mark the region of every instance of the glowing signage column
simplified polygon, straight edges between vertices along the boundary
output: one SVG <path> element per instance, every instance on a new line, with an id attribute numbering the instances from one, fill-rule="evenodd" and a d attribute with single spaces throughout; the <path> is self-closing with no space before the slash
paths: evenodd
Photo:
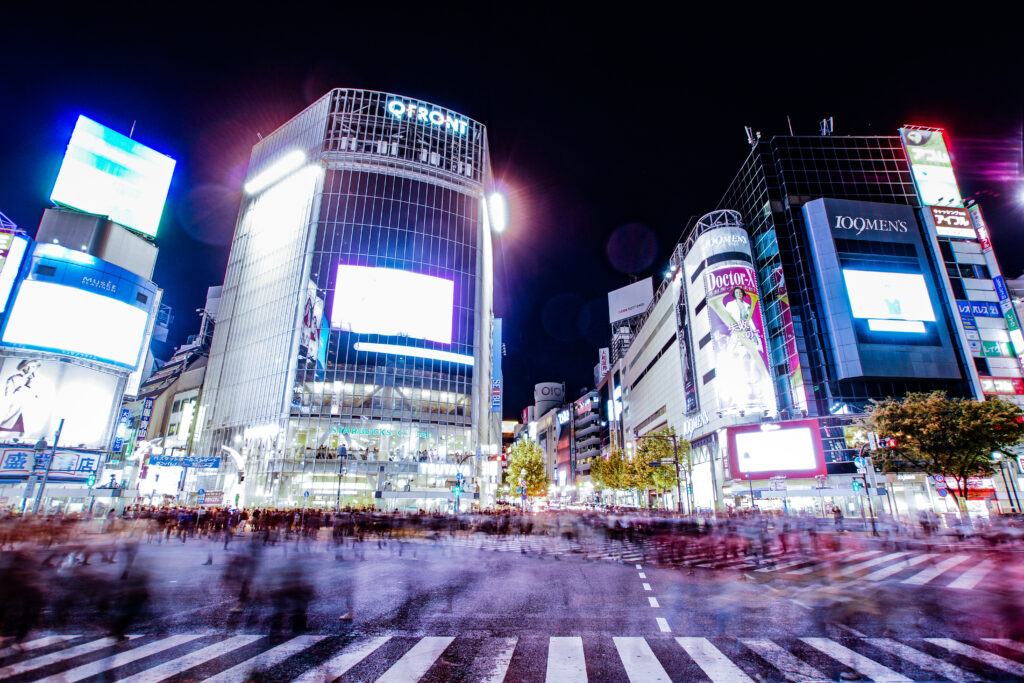
<path id="1" fill-rule="evenodd" d="M 1005 319 L 1014 354 L 1023 373 L 1024 371 L 1024 337 L 1015 311 L 993 250 L 986 224 L 983 218 L 980 208 L 977 204 L 971 204 L 967 209 L 970 217 L 979 239 L 987 266 L 993 279 L 994 288 L 999 301 L 999 306 Z"/>

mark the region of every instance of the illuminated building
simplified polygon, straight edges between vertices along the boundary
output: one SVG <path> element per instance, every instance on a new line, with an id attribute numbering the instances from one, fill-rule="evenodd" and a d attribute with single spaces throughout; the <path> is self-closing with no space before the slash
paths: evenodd
<path id="1" fill-rule="evenodd" d="M 254 146 L 228 265 L 204 389 L 195 453 L 221 459 L 218 472 L 200 472 L 193 487 L 227 491 L 227 499 L 245 504 L 301 505 L 372 504 L 386 508 L 436 508 L 448 506 L 458 470 L 485 495 L 495 476 L 478 470 L 500 446 L 500 400 L 493 404 L 491 229 L 505 220 L 488 212 L 491 177 L 485 126 L 453 111 L 395 94 L 336 88 Z"/>

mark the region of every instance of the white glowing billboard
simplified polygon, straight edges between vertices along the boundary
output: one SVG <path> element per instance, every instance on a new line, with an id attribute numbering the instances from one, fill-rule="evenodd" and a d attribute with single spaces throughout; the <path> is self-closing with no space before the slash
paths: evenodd
<path id="1" fill-rule="evenodd" d="M 148 321 L 147 311 L 120 300 L 85 290 L 40 280 L 25 280 L 21 285 L 15 298 L 3 333 L 2 342 L 7 345 L 72 354 L 91 359 L 114 363 L 131 368 L 137 365 Z"/>
<path id="2" fill-rule="evenodd" d="M 113 221 L 151 237 L 156 235 L 175 165 L 175 160 L 81 115 L 73 132 L 51 195 L 53 202 L 86 212 L 106 216 Z"/>
<path id="3" fill-rule="evenodd" d="M 772 476 L 809 477 L 825 473 L 824 455 L 819 434 L 820 428 L 816 420 L 809 419 L 730 428 L 728 435 L 730 454 L 730 465 L 733 477 L 739 479 L 766 479 Z"/>
<path id="4" fill-rule="evenodd" d="M 445 344 L 451 344 L 454 303 L 454 284 L 452 280 L 402 270 L 341 264 L 338 269 L 330 320 L 332 327 L 356 333 L 417 338 Z"/>
<path id="5" fill-rule="evenodd" d="M 920 274 L 883 272 L 844 269 L 843 274 L 854 318 L 868 319 L 870 330 L 882 332 L 902 332 L 925 333 L 923 322 L 935 322 L 936 318 L 924 277 Z"/>

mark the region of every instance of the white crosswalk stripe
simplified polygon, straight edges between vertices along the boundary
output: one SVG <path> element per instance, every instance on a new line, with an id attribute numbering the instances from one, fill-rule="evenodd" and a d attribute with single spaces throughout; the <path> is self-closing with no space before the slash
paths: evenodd
<path id="1" fill-rule="evenodd" d="M 979 648 L 974 647 L 949 638 L 925 638 L 926 641 L 955 653 L 981 662 L 990 667 L 1011 673 L 1016 676 L 1024 678 L 1024 665 Z"/>
<path id="2" fill-rule="evenodd" d="M 881 551 L 864 551 L 845 558 L 845 561 L 852 561 L 869 557 L 881 554 Z M 807 574 L 816 571 L 820 565 L 815 565 L 810 567 L 806 567 L 792 572 L 790 573 L 797 575 Z M 827 559 L 834 559 L 838 556 L 833 556 Z"/>
<path id="3" fill-rule="evenodd" d="M 936 673 L 952 681 L 958 682 L 977 681 L 982 679 L 965 672 L 960 668 L 931 656 L 902 643 L 886 638 L 871 638 L 866 641 L 876 647 L 909 662 L 922 669 Z"/>
<path id="4" fill-rule="evenodd" d="M 294 683 L 323 683 L 332 681 L 345 673 L 390 640 L 390 636 L 382 636 L 365 641 L 353 643 L 344 649 L 341 653 L 325 663 L 307 672 L 297 679 Z"/>
<path id="5" fill-rule="evenodd" d="M 613 639 L 630 683 L 670 683 L 670 678 L 645 639 L 641 637 L 617 637 Z"/>
<path id="6" fill-rule="evenodd" d="M 910 553 L 906 552 L 899 552 L 873 558 L 860 563 L 848 566 L 838 573 L 841 576 L 849 576 L 865 569 L 887 562 L 904 557 Z"/>
<path id="7" fill-rule="evenodd" d="M 753 683 L 752 679 L 748 676 L 707 639 L 698 637 L 677 637 L 676 641 L 714 683 Z"/>
<path id="8" fill-rule="evenodd" d="M 249 672 L 269 668 L 325 639 L 328 636 L 299 636 L 285 642 L 254 657 L 240 663 L 210 678 L 206 679 L 204 683 L 231 683 L 244 679 Z"/>
<path id="9" fill-rule="evenodd" d="M 164 651 L 182 644 L 201 638 L 205 634 L 183 634 L 161 639 L 93 662 L 88 663 L 62 673 L 61 678 L 62 683 L 73 683 L 117 668 L 124 665 Z"/>
<path id="10" fill-rule="evenodd" d="M 795 656 L 791 653 L 770 640 L 762 639 L 745 639 L 741 642 L 777 669 L 790 681 L 820 680 L 828 678 L 824 674 Z"/>
<path id="11" fill-rule="evenodd" d="M 20 644 L 20 651 L 25 652 L 46 647 L 53 644 L 73 639 L 79 636 L 74 635 L 51 635 L 24 642 Z M 19 650 L 13 646 L 10 646 L 0 649 L 0 658 L 4 658 L 19 652 Z"/>
<path id="12" fill-rule="evenodd" d="M 801 638 L 802 641 L 826 654 L 842 664 L 879 683 L 894 683 L 912 681 L 912 679 L 906 677 L 828 638 L 811 637 L 809 638 Z"/>
<path id="13" fill-rule="evenodd" d="M 909 568 L 917 565 L 938 556 L 934 554 L 923 554 L 875 571 L 863 577 L 863 580 L 874 581 L 880 581 L 893 575 L 904 571 Z"/>
<path id="14" fill-rule="evenodd" d="M 995 568 L 995 563 L 988 559 L 985 559 L 977 565 L 970 568 L 948 586 L 950 588 L 970 590 L 977 586 L 992 569 Z"/>
<path id="15" fill-rule="evenodd" d="M 968 555 L 955 555 L 934 566 L 924 570 L 904 580 L 902 583 L 914 585 L 923 585 L 933 580 L 942 574 L 970 558 Z"/>
<path id="16" fill-rule="evenodd" d="M 155 683 L 212 660 L 238 648 L 248 645 L 262 638 L 258 635 L 237 635 L 183 656 L 171 660 L 123 679 L 121 683 Z"/>
<path id="17" fill-rule="evenodd" d="M 549 643 L 546 676 L 546 683 L 587 683 L 587 677 L 582 638 L 577 636 L 575 637 L 553 637 L 549 639 Z"/>
<path id="18" fill-rule="evenodd" d="M 419 680 L 447 648 L 455 638 L 452 637 L 424 637 L 415 646 L 404 655 L 383 675 L 377 679 L 377 683 L 406 683 Z"/>
<path id="19" fill-rule="evenodd" d="M 684 661 L 713 683 L 752 683 L 756 680 L 820 681 L 834 679 L 840 667 L 854 670 L 863 677 L 882 682 L 911 681 L 910 675 L 923 675 L 923 680 L 939 679 L 962 683 L 984 680 L 986 669 L 1024 680 L 1024 663 L 996 654 L 996 647 L 1024 654 L 1024 642 L 990 637 L 971 644 L 948 638 L 925 638 L 908 643 L 893 638 L 851 637 L 840 642 L 826 637 L 781 638 L 677 637 L 666 635 L 610 637 L 597 634 L 544 638 L 547 658 L 537 663 L 539 638 L 528 637 L 520 660 L 514 656 L 524 640 L 515 637 L 443 636 L 377 636 L 329 646 L 337 636 L 304 634 L 279 643 L 263 635 L 216 635 L 207 631 L 167 636 L 135 636 L 127 643 L 104 638 L 65 648 L 64 641 L 78 636 L 47 636 L 30 641 L 36 650 L 49 653 L 38 656 L 26 653 L 0 669 L 0 679 L 34 673 L 42 681 L 78 682 L 106 676 L 131 683 L 154 683 L 181 676 L 206 675 L 206 683 L 235 683 L 254 670 L 267 671 L 290 660 L 303 668 L 291 673 L 299 683 L 328 683 L 360 667 L 360 678 L 385 683 L 412 683 L 436 674 L 450 648 L 472 664 L 459 675 L 467 680 L 502 683 L 536 677 L 516 667 L 545 667 L 545 680 L 550 683 L 579 683 L 616 677 L 634 683 L 671 681 L 668 671 Z M 601 651 L 613 642 L 618 658 L 601 657 L 588 664 L 585 652 Z M 871 651 L 884 653 L 885 664 L 872 658 Z M 806 645 L 815 650 L 814 660 L 806 660 Z"/>

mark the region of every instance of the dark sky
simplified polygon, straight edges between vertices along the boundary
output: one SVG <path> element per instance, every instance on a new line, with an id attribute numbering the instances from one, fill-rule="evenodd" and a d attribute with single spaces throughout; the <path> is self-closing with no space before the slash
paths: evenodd
<path id="1" fill-rule="evenodd" d="M 518 415 L 538 381 L 566 381 L 569 394 L 592 384 L 592 368 L 608 336 L 606 293 L 638 276 L 660 273 L 689 216 L 713 209 L 747 153 L 744 124 L 770 135 L 786 133 L 787 114 L 797 134 L 814 134 L 822 117 L 834 116 L 836 134 L 893 134 L 902 122 L 947 128 L 964 194 L 978 197 L 988 219 L 1003 270 L 1010 278 L 1024 271 L 1024 212 L 1021 150 L 1024 56 L 1015 19 L 994 14 L 905 16 L 850 3 L 850 15 L 811 20 L 821 9 L 779 11 L 773 23 L 731 8 L 726 15 L 660 15 L 639 5 L 617 5 L 614 15 L 585 11 L 557 16 L 505 2 L 502 9 L 452 3 L 338 3 L 323 6 L 301 3 L 264 10 L 253 4 L 218 10 L 219 3 L 113 7 L 84 2 L 70 10 L 49 3 L 38 16 L 5 15 L 0 54 L 0 210 L 32 233 L 38 224 L 75 119 L 80 113 L 125 133 L 136 122 L 134 138 L 179 160 L 157 242 L 161 250 L 155 276 L 175 314 L 171 342 L 180 343 L 195 330 L 206 287 L 222 281 L 246 163 L 257 132 L 267 133 L 335 86 L 393 91 L 455 109 L 488 125 L 494 170 L 511 193 L 511 225 L 498 244 L 496 311 L 506 319 L 506 417 Z"/>

